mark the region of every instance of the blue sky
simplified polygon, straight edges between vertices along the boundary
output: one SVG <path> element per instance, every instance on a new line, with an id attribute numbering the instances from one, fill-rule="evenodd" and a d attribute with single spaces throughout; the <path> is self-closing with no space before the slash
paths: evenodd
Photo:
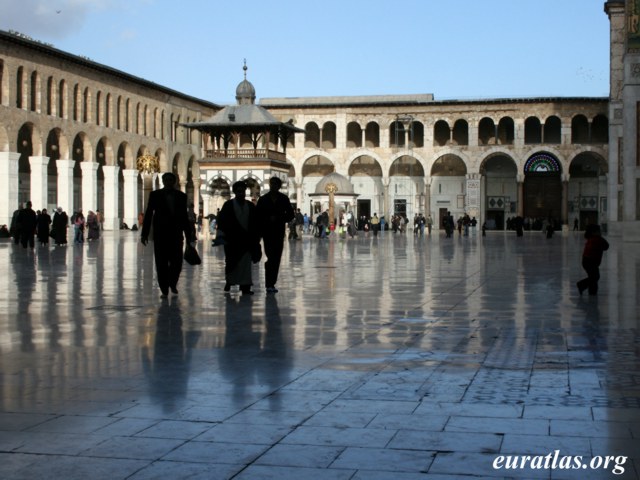
<path id="1" fill-rule="evenodd" d="M 193 96 L 221 104 L 234 104 L 235 87 L 243 79 L 243 59 L 247 59 L 249 80 L 254 84 L 258 98 L 357 95 L 380 95 L 432 93 L 437 100 L 454 99 L 550 96 L 609 96 L 609 21 L 603 9 L 604 0 L 405 0 L 398 2 L 375 0 L 325 0 L 321 2 L 246 0 L 239 2 L 212 0 L 0 0 L 0 29 L 18 31 L 59 48 Z"/>

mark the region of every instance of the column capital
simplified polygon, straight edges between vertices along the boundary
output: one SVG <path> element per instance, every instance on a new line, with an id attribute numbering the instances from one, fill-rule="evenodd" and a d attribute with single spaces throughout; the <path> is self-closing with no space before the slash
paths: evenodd
<path id="1" fill-rule="evenodd" d="M 97 171 L 100 165 L 98 162 L 94 162 L 80 161 L 79 164 L 82 171 L 85 172 Z"/>
<path id="2" fill-rule="evenodd" d="M 123 169 L 122 171 L 124 179 L 130 179 L 132 178 L 137 180 L 139 174 L 138 170 L 134 169 Z"/>
<path id="3" fill-rule="evenodd" d="M 49 157 L 43 156 L 30 156 L 29 158 L 29 162 L 32 167 L 37 166 L 47 166 L 49 161 Z"/>

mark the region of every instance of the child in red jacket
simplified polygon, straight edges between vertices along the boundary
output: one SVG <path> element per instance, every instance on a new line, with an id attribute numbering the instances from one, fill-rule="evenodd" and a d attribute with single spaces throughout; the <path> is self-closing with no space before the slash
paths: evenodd
<path id="1" fill-rule="evenodd" d="M 590 295 L 596 295 L 598 290 L 598 281 L 600 277 L 599 268 L 604 251 L 608 250 L 610 244 L 602 237 L 599 225 L 589 225 L 586 229 L 585 234 L 586 242 L 583 253 L 582 261 L 582 265 L 586 272 L 588 277 L 577 282 L 577 286 L 580 294 L 582 294 L 584 290 L 588 289 Z"/>

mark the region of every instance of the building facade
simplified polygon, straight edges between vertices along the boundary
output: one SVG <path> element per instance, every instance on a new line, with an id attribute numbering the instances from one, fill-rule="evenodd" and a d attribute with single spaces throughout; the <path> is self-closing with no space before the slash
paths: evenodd
<path id="1" fill-rule="evenodd" d="M 286 151 L 287 180 L 284 189 L 302 211 L 311 214 L 327 209 L 326 201 L 316 188 L 327 174 L 337 173 L 349 179 L 355 193 L 339 207 L 361 215 L 431 215 L 437 227 L 446 210 L 458 217 L 466 213 L 494 229 L 504 229 L 508 218 L 550 219 L 564 228 L 596 222 L 606 225 L 609 233 L 630 240 L 640 240 L 640 155 L 637 148 L 640 89 L 640 8 L 637 1 L 611 0 L 603 4 L 611 27 L 610 98 L 513 98 L 478 100 L 438 100 L 431 94 L 340 97 L 263 98 L 258 103 L 279 121 L 303 129 L 278 146 L 276 139 L 238 139 L 238 148 Z M 146 153 L 158 159 L 160 171 L 174 171 L 201 213 L 210 214 L 228 197 L 231 182 L 249 179 L 255 196 L 268 184 L 268 175 L 257 175 L 246 162 L 228 163 L 223 170 L 201 169 L 212 146 L 197 130 L 183 127 L 214 116 L 222 107 L 183 94 L 12 33 L 0 32 L 0 223 L 8 223 L 17 204 L 30 199 L 36 208 L 62 206 L 66 211 L 98 209 L 105 213 L 105 228 L 118 228 L 122 222 L 135 223 L 147 190 L 157 185 L 155 172 L 138 169 L 135 161 Z"/>
<path id="2" fill-rule="evenodd" d="M 158 171 L 173 171 L 179 176 L 181 188 L 198 204 L 199 181 L 198 158 L 201 152 L 199 135 L 180 126 L 182 122 L 194 120 L 211 115 L 219 106 L 171 90 L 81 57 L 69 54 L 17 34 L 0 31 L 0 224 L 9 224 L 13 212 L 20 203 L 31 200 L 35 209 L 63 207 L 68 213 L 79 209 L 103 212 L 105 229 L 118 229 L 122 222 L 133 225 L 144 207 L 145 191 L 157 185 L 157 171 L 137 169 L 137 159 L 145 154 L 157 159 Z"/>

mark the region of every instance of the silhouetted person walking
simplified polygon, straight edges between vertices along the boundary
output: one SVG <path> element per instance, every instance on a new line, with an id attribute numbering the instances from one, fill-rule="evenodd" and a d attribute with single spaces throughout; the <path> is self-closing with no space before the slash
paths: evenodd
<path id="1" fill-rule="evenodd" d="M 294 218 L 293 208 L 288 197 L 279 191 L 283 182 L 277 177 L 271 177 L 269 181 L 270 191 L 261 197 L 257 203 L 258 216 L 260 220 L 260 235 L 263 239 L 264 246 L 267 259 L 265 263 L 265 281 L 267 293 L 274 293 L 278 291 L 275 286 L 278 278 L 279 268 L 283 249 L 285 232 L 285 225 Z"/>
<path id="2" fill-rule="evenodd" d="M 189 242 L 196 241 L 191 236 L 191 232 L 187 214 L 187 198 L 186 194 L 176 189 L 177 177 L 171 173 L 166 173 L 161 176 L 164 188 L 150 192 L 146 211 L 144 215 L 141 242 L 146 246 L 153 225 L 154 253 L 158 284 L 162 293 L 162 297 L 167 297 L 169 288 L 174 294 L 178 294 L 177 285 L 182 268 L 183 254 L 183 237 Z"/>
<path id="3" fill-rule="evenodd" d="M 241 292 L 245 295 L 252 295 L 252 262 L 260 261 L 256 253 L 259 249 L 259 235 L 256 214 L 256 208 L 253 203 L 245 199 L 248 186 L 243 180 L 233 183 L 232 190 L 236 197 L 225 202 L 217 217 L 217 226 L 224 234 L 225 242 L 224 246 L 225 256 L 225 284 L 224 291 L 229 292 L 232 285 L 239 285 Z"/>
<path id="4" fill-rule="evenodd" d="M 34 247 L 34 238 L 37 222 L 37 217 L 35 211 L 33 210 L 31 201 L 27 201 L 25 207 L 19 212 L 17 221 L 19 226 L 20 238 L 21 244 L 25 249 L 28 245 L 32 250 Z"/>
<path id="5" fill-rule="evenodd" d="M 596 295 L 598 291 L 598 283 L 600 276 L 599 269 L 604 251 L 608 250 L 610 244 L 602 237 L 599 225 L 587 225 L 584 236 L 587 240 L 584 249 L 582 259 L 582 265 L 588 276 L 576 283 L 580 294 L 582 294 L 584 290 L 588 289 L 590 295 Z"/>

